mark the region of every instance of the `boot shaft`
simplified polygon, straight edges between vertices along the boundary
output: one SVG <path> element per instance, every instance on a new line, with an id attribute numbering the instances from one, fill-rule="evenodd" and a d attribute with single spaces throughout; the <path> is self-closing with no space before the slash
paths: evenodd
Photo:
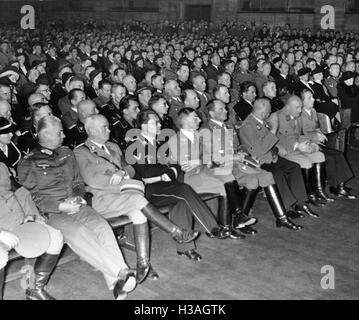
<path id="1" fill-rule="evenodd" d="M 232 213 L 229 208 L 230 208 L 229 201 L 227 197 L 221 196 L 219 198 L 218 206 L 219 204 L 218 211 L 218 221 L 219 225 L 226 226 L 230 226 L 232 222 Z"/>
<path id="2" fill-rule="evenodd" d="M 251 190 L 246 190 L 245 194 L 246 193 L 243 205 L 242 212 L 244 215 L 248 216 L 249 212 L 253 205 L 255 201 L 256 197 L 258 193 L 258 187 L 257 189 Z"/>
<path id="3" fill-rule="evenodd" d="M 227 203 L 228 209 L 232 212 L 238 212 L 238 210 L 242 210 L 243 205 L 245 197 L 245 192 L 244 188 L 240 188 L 237 182 L 238 181 L 234 181 L 223 184 L 225 188 L 227 199 Z"/>
<path id="4" fill-rule="evenodd" d="M 135 244 L 137 257 L 137 261 L 143 263 L 149 262 L 149 227 L 147 221 L 146 223 L 140 224 L 135 224 L 133 225 L 134 235 Z"/>
<path id="5" fill-rule="evenodd" d="M 5 269 L 3 268 L 4 269 L 0 269 L 0 300 L 4 299 L 3 298 L 3 289 L 5 281 Z"/>
<path id="6" fill-rule="evenodd" d="M 264 188 L 265 193 L 269 204 L 271 208 L 273 213 L 277 220 L 281 220 L 286 219 L 286 211 L 280 194 L 277 185 L 271 185 Z"/>
<path id="7" fill-rule="evenodd" d="M 171 234 L 179 227 L 174 224 L 166 217 L 161 213 L 159 211 L 156 207 L 149 203 L 148 205 L 141 210 L 142 212 L 146 217 L 148 219 L 159 227 L 164 231 L 170 234 Z"/>

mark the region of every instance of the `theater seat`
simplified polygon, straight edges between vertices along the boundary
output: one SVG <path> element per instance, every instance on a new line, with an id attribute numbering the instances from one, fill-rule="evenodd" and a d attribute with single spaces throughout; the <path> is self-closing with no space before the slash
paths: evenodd
<path id="1" fill-rule="evenodd" d="M 127 216 L 118 216 L 120 217 L 115 217 L 107 219 L 107 220 L 114 232 L 117 238 L 119 245 L 130 250 L 135 250 L 133 239 L 133 232 L 131 227 L 130 229 L 132 223 Z M 209 193 L 203 193 L 199 195 L 204 202 L 208 202 L 215 199 L 217 203 L 215 207 L 218 209 L 218 202 L 219 194 Z M 163 206 L 158 208 L 162 214 L 168 214 L 171 209 L 171 206 Z M 157 229 L 157 227 L 150 228 L 152 231 Z M 213 212 L 216 209 L 211 208 Z"/>

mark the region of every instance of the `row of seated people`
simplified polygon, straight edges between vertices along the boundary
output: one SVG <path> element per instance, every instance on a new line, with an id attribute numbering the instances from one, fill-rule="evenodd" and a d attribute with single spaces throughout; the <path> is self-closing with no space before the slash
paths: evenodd
<path id="1" fill-rule="evenodd" d="M 320 207 L 334 201 L 325 192 L 326 179 L 334 196 L 356 199 L 344 185 L 354 175 L 342 153 L 323 146 L 326 138 L 319 130 L 316 111 L 327 114 L 334 126 L 340 123 L 339 108 L 351 108 L 354 121 L 357 116 L 358 86 L 357 65 L 348 45 L 345 62 L 335 45 L 327 48 L 324 57 L 319 42 L 316 49 L 306 49 L 298 42 L 288 50 L 282 47 L 280 53 L 269 46 L 252 50 L 244 39 L 239 49 L 232 46 L 195 48 L 176 44 L 146 45 L 146 59 L 128 44 L 119 45 L 105 56 L 106 64 L 100 68 L 90 52 L 77 59 L 80 49 L 75 46 L 65 60 L 58 59 L 54 44 L 47 48 L 50 58 L 44 60 L 41 50 L 24 72 L 26 53 L 19 51 L 0 72 L 0 162 L 4 163 L 4 207 L 14 210 L 6 199 L 15 199 L 20 191 L 27 195 L 28 203 L 18 206 L 19 217 L 9 228 L 6 213 L 1 221 L 0 241 L 5 244 L 0 267 L 3 275 L 8 250 L 17 244 L 17 239 L 11 232 L 13 226 L 29 219 L 35 219 L 52 227 L 53 248 L 38 260 L 35 266 L 36 286 L 25 293 L 29 299 L 50 299 L 44 287 L 54 267 L 64 239 L 77 254 L 104 274 L 108 286 L 119 300 L 146 278 L 155 279 L 159 277 L 149 261 L 149 235 L 147 219 L 157 224 L 177 241 L 177 253 L 194 261 L 203 259 L 193 243 L 199 232 L 191 229 L 194 218 L 203 232 L 213 238 L 243 239 L 245 235 L 258 233 L 252 226 L 257 222 L 251 212 L 259 187 L 263 189 L 278 226 L 298 230 L 303 227 L 291 221 L 306 214 L 318 219 L 311 206 Z M 136 274 L 126 264 L 105 219 L 126 214 L 133 223 L 137 256 Z M 211 192 L 220 194 L 220 208 L 217 219 L 199 197 L 201 192 Z M 157 206 L 172 204 L 168 219 L 158 212 Z M 85 187 L 93 194 L 92 207 L 86 206 Z M 143 192 L 124 190 L 128 184 L 145 187 Z"/>
<path id="2" fill-rule="evenodd" d="M 136 279 L 140 284 L 148 275 L 155 280 L 158 276 L 149 263 L 149 232 L 146 218 L 156 223 L 171 234 L 178 241 L 177 252 L 194 260 L 201 259 L 194 246 L 193 239 L 199 235 L 197 231 L 185 231 L 177 226 L 191 228 L 193 216 L 209 237 L 240 239 L 245 237 L 239 233 L 256 234 L 252 226 L 257 220 L 249 216 L 259 185 L 263 188 L 276 219 L 276 224 L 296 231 L 302 228 L 287 217 L 300 218 L 304 212 L 313 217 L 319 216 L 309 208 L 308 202 L 317 206 L 334 201 L 325 194 L 323 182 L 324 157 L 318 150 L 318 145 L 325 138 L 318 128 L 313 105 L 314 101 L 311 91 L 307 90 L 302 93 L 303 102 L 298 96 L 291 96 L 282 111 L 271 114 L 271 107 L 267 99 L 257 99 L 254 104 L 253 111 L 245 120 L 240 129 L 240 139 L 251 155 L 259 161 L 260 167 L 248 171 L 244 161 L 247 154 L 239 150 L 238 134 L 225 124 L 227 112 L 224 102 L 216 99 L 208 104 L 210 119 L 207 126 L 198 131 L 201 120 L 193 108 L 184 108 L 178 112 L 179 132 L 171 131 L 161 136 L 161 119 L 153 109 L 141 111 L 136 118 L 139 129 L 135 141 L 126 150 L 124 158 L 117 144 L 109 142 L 111 132 L 107 118 L 96 113 L 87 117 L 84 124 L 88 138 L 72 152 L 69 148 L 61 146 L 64 137 L 60 120 L 50 115 L 52 110 L 45 103 L 35 107 L 33 114 L 34 120 L 38 115 L 36 129 L 38 146 L 19 163 L 17 180 L 23 187 L 12 192 L 9 171 L 13 176 L 17 163 L 9 163 L 4 175 L 4 194 L 11 199 L 19 199 L 18 192 L 25 193 L 27 202 L 17 206 L 18 214 L 11 226 L 34 219 L 50 225 L 50 234 L 55 231 L 55 252 L 51 251 L 40 257 L 35 265 L 36 279 L 35 288 L 26 292 L 28 299 L 51 299 L 44 287 L 55 264 L 62 245 L 62 235 L 71 248 L 83 258 L 104 273 L 110 289 L 114 289 L 115 297 L 121 299 L 136 286 L 135 276 L 127 267 L 119 250 L 114 248 L 114 238 L 107 224 L 100 216 L 107 218 L 120 214 L 128 215 L 134 224 L 136 248 L 138 258 Z M 353 176 L 342 153 L 328 149 L 326 155 L 336 169 L 329 179 L 341 185 Z M 218 218 L 220 225 L 199 197 L 197 192 L 219 192 L 222 199 Z M 1 140 L 3 153 L 7 156 L 13 133 L 17 128 L 5 118 L 1 118 Z M 129 178 L 137 178 L 145 184 L 145 197 L 133 191 L 121 191 Z M 16 244 L 17 239 L 10 231 L 1 230 L 2 241 L 10 248 Z M 148 201 L 156 205 L 173 204 L 168 221 Z M 94 196 L 93 208 L 88 207 L 84 198 L 84 181 Z M 170 154 L 161 153 L 157 142 L 166 141 L 167 136 Z M 115 259 L 120 265 L 113 266 L 109 277 L 107 258 Z M 107 244 L 115 251 L 107 252 L 101 247 L 105 232 Z M 95 109 L 93 102 L 86 100 L 81 103 Z M 356 198 L 343 188 L 343 197 Z M 247 190 L 243 196 L 238 185 L 245 186 Z M 315 182 L 308 183 L 313 169 Z M 306 133 L 302 136 L 296 131 L 300 127 Z M 93 256 L 97 256 L 101 250 L 101 263 Z M 14 210 L 6 201 L 5 206 Z M 181 171 L 185 175 L 180 181 Z M 30 193 L 36 205 L 32 204 Z"/>

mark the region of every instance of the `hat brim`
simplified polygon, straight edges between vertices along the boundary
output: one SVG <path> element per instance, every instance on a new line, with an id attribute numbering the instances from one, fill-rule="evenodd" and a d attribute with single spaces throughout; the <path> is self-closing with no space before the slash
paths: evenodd
<path id="1" fill-rule="evenodd" d="M 0 135 L 11 133 L 12 133 L 16 132 L 18 128 L 17 127 L 17 126 L 12 123 L 11 122 L 10 126 L 9 126 L 6 128 L 1 129 L 0 127 Z"/>
<path id="2" fill-rule="evenodd" d="M 7 70 L 9 71 L 6 71 L 0 74 L 0 77 L 7 77 L 13 75 L 18 75 L 19 77 L 19 73 L 12 70 Z"/>

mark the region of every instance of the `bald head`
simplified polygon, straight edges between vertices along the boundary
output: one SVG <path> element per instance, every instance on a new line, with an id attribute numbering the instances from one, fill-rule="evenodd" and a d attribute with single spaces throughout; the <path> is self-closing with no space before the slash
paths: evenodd
<path id="1" fill-rule="evenodd" d="M 96 105 L 93 101 L 88 99 L 89 100 L 84 100 L 79 103 L 78 108 L 78 113 L 80 122 L 85 123 L 86 118 L 92 115 L 97 114 L 98 114 L 98 109 L 97 111 Z"/>
<path id="2" fill-rule="evenodd" d="M 110 135 L 109 124 L 107 120 L 104 116 L 98 114 L 94 114 L 89 116 L 85 119 L 84 125 L 85 123 L 85 129 L 89 139 L 100 144 L 105 144 L 109 139 Z"/>
<path id="3" fill-rule="evenodd" d="M 256 100 L 255 101 L 253 105 L 253 113 L 258 119 L 262 120 L 266 120 L 269 116 L 271 112 L 271 106 L 269 101 L 270 100 L 261 98 Z"/>
<path id="4" fill-rule="evenodd" d="M 302 101 L 298 96 L 294 95 L 293 95 L 289 97 L 285 106 L 289 113 L 291 115 L 295 118 L 297 118 L 300 116 L 302 109 L 302 105 L 303 107 Z"/>

